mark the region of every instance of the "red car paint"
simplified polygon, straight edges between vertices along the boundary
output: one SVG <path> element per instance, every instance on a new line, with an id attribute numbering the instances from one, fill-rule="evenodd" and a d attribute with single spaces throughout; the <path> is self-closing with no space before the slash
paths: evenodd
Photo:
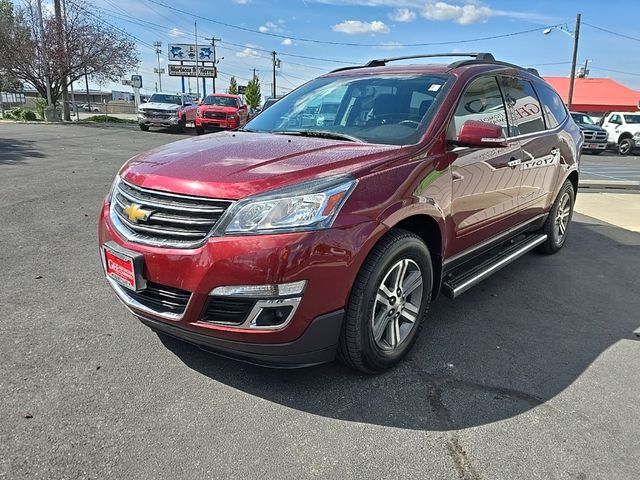
<path id="1" fill-rule="evenodd" d="M 248 109 L 246 105 L 238 95 L 218 93 L 207 96 L 202 104 L 198 106 L 195 121 L 196 128 L 213 127 L 217 127 L 225 129 L 233 129 L 238 128 L 246 124 L 248 119 Z M 234 104 L 233 106 L 213 105 L 206 105 L 207 100 L 212 98 L 227 99 Z M 210 114 L 215 118 L 207 118 Z"/>
<path id="2" fill-rule="evenodd" d="M 388 230 L 398 225 L 430 231 L 436 275 L 447 261 L 454 261 L 477 245 L 549 210 L 559 189 L 567 178 L 577 179 L 580 131 L 570 118 L 561 128 L 506 141 L 502 148 L 451 148 L 446 139 L 446 130 L 460 96 L 469 82 L 481 74 L 511 74 L 538 82 L 542 81 L 532 74 L 502 66 L 478 64 L 452 69 L 442 66 L 398 66 L 354 70 L 359 74 L 447 73 L 454 79 L 419 143 L 403 146 L 355 143 L 326 139 L 256 133 L 230 132 L 172 143 L 130 159 L 119 172 L 125 182 L 151 190 L 201 197 L 234 200 L 328 176 L 347 174 L 359 181 L 329 229 L 279 234 L 210 236 L 200 247 L 188 249 L 145 245 L 128 240 L 115 229 L 110 217 L 111 197 L 105 198 L 99 222 L 99 244 L 110 242 L 144 255 L 144 276 L 148 281 L 192 292 L 184 317 L 179 322 L 130 308 L 150 326 L 220 352 L 255 361 L 288 365 L 316 363 L 333 359 L 337 337 L 316 346 L 324 352 L 322 357 L 306 357 L 307 350 L 314 351 L 306 337 L 303 350 L 289 356 L 290 347 L 306 335 L 314 319 L 342 310 L 348 302 L 352 285 L 368 253 Z M 218 286 L 279 284 L 307 280 L 306 290 L 291 322 L 284 329 L 260 330 L 200 322 L 210 292 Z M 515 155 L 542 156 L 556 148 L 560 159 L 550 168 L 533 171 L 505 169 L 507 160 Z M 505 173 L 497 183 L 490 173 L 499 170 Z M 259 347 L 275 347 L 273 357 Z M 329 75 L 353 75 L 350 70 Z M 503 193 L 514 191 L 511 199 Z M 478 125 L 479 132 L 487 128 Z"/>

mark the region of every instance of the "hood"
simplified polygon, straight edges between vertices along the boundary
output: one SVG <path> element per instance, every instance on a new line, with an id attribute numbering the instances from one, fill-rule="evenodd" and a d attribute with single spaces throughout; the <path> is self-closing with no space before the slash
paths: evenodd
<path id="1" fill-rule="evenodd" d="M 176 110 L 181 107 L 181 105 L 165 103 L 160 103 L 154 102 L 152 103 L 146 103 L 138 107 L 139 110 L 153 109 L 164 110 Z"/>
<path id="2" fill-rule="evenodd" d="M 122 167 L 121 174 L 125 180 L 142 187 L 192 195 L 235 200 L 251 195 L 310 180 L 341 174 L 347 174 L 389 158 L 402 146 L 366 144 L 318 138 L 243 132 L 223 132 L 171 143 L 132 158 Z"/>
<path id="3" fill-rule="evenodd" d="M 602 131 L 606 131 L 605 129 L 600 126 L 596 125 L 580 123 L 577 123 L 577 124 L 581 130 L 590 131 L 594 131 L 598 132 Z"/>
<path id="4" fill-rule="evenodd" d="M 213 111 L 231 113 L 236 112 L 239 108 L 231 106 L 209 105 L 201 105 L 197 108 L 201 111 Z"/>

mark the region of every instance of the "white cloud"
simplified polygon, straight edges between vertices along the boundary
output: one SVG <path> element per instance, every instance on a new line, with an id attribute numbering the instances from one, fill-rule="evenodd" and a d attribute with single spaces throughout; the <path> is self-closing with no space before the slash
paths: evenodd
<path id="1" fill-rule="evenodd" d="M 440 1 L 433 3 L 429 3 L 424 6 L 421 13 L 426 19 L 436 21 L 453 21 L 461 25 L 467 25 L 475 23 L 486 22 L 490 17 L 495 16 L 497 12 L 488 7 L 473 3 L 467 3 L 463 5 L 455 5 Z"/>
<path id="2" fill-rule="evenodd" d="M 172 37 L 176 37 L 183 36 L 184 34 L 184 32 L 183 32 L 176 27 L 174 27 L 169 31 L 168 35 Z"/>
<path id="3" fill-rule="evenodd" d="M 255 50 L 255 46 L 250 44 L 246 44 L 244 49 L 242 52 L 238 52 L 237 51 L 236 56 L 242 58 L 255 58 L 260 56 L 259 51 Z"/>
<path id="4" fill-rule="evenodd" d="M 241 5 L 245 5 L 251 3 L 251 0 L 233 0 L 233 3 Z"/>
<path id="5" fill-rule="evenodd" d="M 285 20 L 280 19 L 275 22 L 269 21 L 259 27 L 259 31 L 263 33 L 271 32 L 276 33 L 284 33 L 284 28 Z"/>
<path id="6" fill-rule="evenodd" d="M 332 31 L 354 35 L 359 34 L 389 33 L 390 29 L 381 21 L 364 22 L 357 20 L 348 20 L 332 26 Z"/>
<path id="7" fill-rule="evenodd" d="M 282 40 L 281 45 L 289 46 L 293 45 L 293 43 L 292 39 L 288 38 L 286 38 Z"/>
<path id="8" fill-rule="evenodd" d="M 408 8 L 397 8 L 390 13 L 389 16 L 393 21 L 402 22 L 406 23 L 411 22 L 416 19 L 416 13 L 412 10 Z"/>

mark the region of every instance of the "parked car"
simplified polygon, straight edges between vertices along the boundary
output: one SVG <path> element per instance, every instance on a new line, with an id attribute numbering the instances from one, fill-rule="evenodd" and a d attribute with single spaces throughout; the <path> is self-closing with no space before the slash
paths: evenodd
<path id="1" fill-rule="evenodd" d="M 608 133 L 610 145 L 618 150 L 619 154 L 624 156 L 632 153 L 634 149 L 640 145 L 640 112 L 635 113 L 623 112 L 611 112 L 603 117 L 601 125 Z"/>
<path id="2" fill-rule="evenodd" d="M 85 104 L 80 105 L 80 108 L 85 111 L 88 112 L 100 112 L 100 109 L 98 105 L 92 104 L 85 103 Z"/>
<path id="3" fill-rule="evenodd" d="M 261 112 L 267 109 L 273 105 L 278 101 L 279 101 L 281 97 L 270 97 L 266 99 L 261 109 Z"/>
<path id="4" fill-rule="evenodd" d="M 314 365 L 338 358 L 357 370 L 373 373 L 392 367 L 409 352 L 439 291 L 453 299 L 534 247 L 548 255 L 561 250 L 567 239 L 577 188 L 582 134 L 557 94 L 536 72 L 496 60 L 489 54 L 468 54 L 470 58 L 443 65 L 387 65 L 399 59 L 374 60 L 361 67 L 335 70 L 298 88 L 253 119 L 243 130 L 172 143 L 134 157 L 121 168 L 104 202 L 99 221 L 99 242 L 106 278 L 120 300 L 147 326 L 215 352 L 252 362 L 285 367 Z M 330 101 L 339 103 L 334 123 L 298 128 L 309 107 Z M 526 276 L 509 287 L 526 295 Z"/>
<path id="5" fill-rule="evenodd" d="M 576 112 L 570 112 L 573 119 L 580 128 L 584 137 L 584 142 L 582 148 L 583 151 L 591 154 L 598 155 L 604 151 L 605 151 L 608 145 L 608 134 L 605 129 L 597 125 L 590 116 L 584 113 Z"/>
<path id="6" fill-rule="evenodd" d="M 195 121 L 197 106 L 190 95 L 182 93 L 173 94 L 161 93 L 153 93 L 146 103 L 139 105 L 138 110 L 138 120 L 139 128 L 143 131 L 148 131 L 151 126 L 156 127 L 168 127 L 180 132 L 184 131 L 187 123 Z"/>
<path id="7" fill-rule="evenodd" d="M 247 105 L 243 102 L 240 96 L 236 95 L 220 93 L 207 95 L 204 100 L 197 108 L 196 124 L 196 133 L 199 135 L 204 134 L 207 127 L 213 127 L 225 129 L 236 129 L 247 124 L 249 113 Z"/>

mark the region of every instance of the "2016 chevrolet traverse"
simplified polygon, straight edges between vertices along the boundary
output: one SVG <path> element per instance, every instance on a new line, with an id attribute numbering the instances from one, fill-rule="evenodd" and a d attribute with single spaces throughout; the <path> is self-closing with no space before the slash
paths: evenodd
<path id="1" fill-rule="evenodd" d="M 121 301 L 147 326 L 213 351 L 257 363 L 286 367 L 311 365 L 338 359 L 363 372 L 376 372 L 393 366 L 410 350 L 428 314 L 429 303 L 440 291 L 453 298 L 516 258 L 535 248 L 549 254 L 556 252 L 565 244 L 577 189 L 581 134 L 556 92 L 533 71 L 495 60 L 491 54 L 443 54 L 418 57 L 459 56 L 464 59 L 445 65 L 387 65 L 398 59 L 373 60 L 364 66 L 337 70 L 304 84 L 247 124 L 245 129 L 171 143 L 130 159 L 120 170 L 104 202 L 99 221 L 99 241 L 106 277 Z M 320 115 L 323 103 L 335 105 L 331 116 Z"/>

